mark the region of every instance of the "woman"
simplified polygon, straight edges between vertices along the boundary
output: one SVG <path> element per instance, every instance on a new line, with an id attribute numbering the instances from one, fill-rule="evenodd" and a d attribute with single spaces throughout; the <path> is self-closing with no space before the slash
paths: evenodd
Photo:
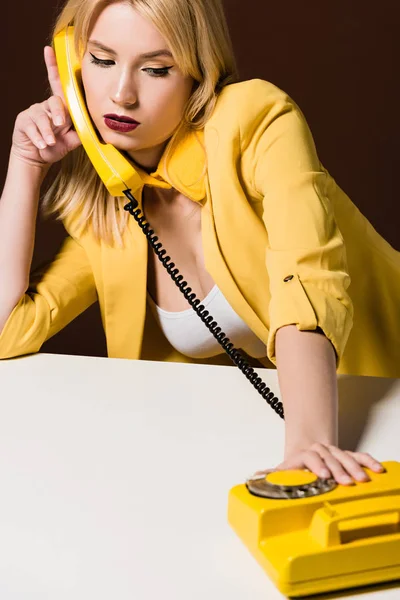
<path id="1" fill-rule="evenodd" d="M 323 478 L 332 475 L 342 484 L 369 480 L 363 466 L 380 472 L 382 465 L 367 454 L 344 451 L 337 447 L 337 371 L 359 374 L 398 376 L 400 367 L 392 344 L 399 332 L 389 291 L 399 292 L 399 256 L 372 228 L 319 162 L 310 133 L 301 111 L 286 94 L 268 82 L 257 80 L 237 83 L 235 66 L 220 0 L 131 0 L 127 1 L 69 0 L 58 19 L 54 34 L 73 22 L 81 53 L 83 85 L 89 112 L 100 137 L 126 154 L 142 178 L 137 200 L 182 274 L 232 340 L 254 360 L 277 365 L 286 423 L 285 456 L 279 468 L 308 468 Z M 32 106 L 17 116 L 6 183 L 0 205 L 0 358 L 6 358 L 38 351 L 43 343 L 94 302 L 99 300 L 110 357 L 221 361 L 221 351 L 152 253 L 136 223 L 123 209 L 127 199 L 110 197 L 80 146 L 67 111 L 52 47 L 45 47 L 45 58 L 53 95 L 43 103 Z M 47 268 L 33 275 L 27 291 L 40 186 L 51 164 L 61 160 L 62 170 L 45 198 L 46 207 L 60 216 L 69 234 L 57 257 Z M 347 293 L 351 274 L 355 319 L 352 331 L 352 304 Z M 342 234 L 347 244 L 348 267 Z"/>

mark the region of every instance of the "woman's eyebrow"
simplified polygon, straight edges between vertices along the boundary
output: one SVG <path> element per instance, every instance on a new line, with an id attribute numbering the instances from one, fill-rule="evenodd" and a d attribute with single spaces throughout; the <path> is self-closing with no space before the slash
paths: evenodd
<path id="1" fill-rule="evenodd" d="M 171 52 L 167 49 L 160 49 L 151 52 L 140 54 L 139 58 L 143 59 L 155 58 L 160 56 L 164 56 L 172 58 L 173 56 Z M 116 56 L 118 54 L 114 50 L 106 46 L 100 42 L 96 40 L 87 40 L 91 45 L 95 46 L 104 51 Z"/>

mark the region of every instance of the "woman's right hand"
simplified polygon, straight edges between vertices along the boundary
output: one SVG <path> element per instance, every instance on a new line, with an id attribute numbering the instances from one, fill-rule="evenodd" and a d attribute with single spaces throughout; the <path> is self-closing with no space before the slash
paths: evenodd
<path id="1" fill-rule="evenodd" d="M 44 56 L 47 69 L 48 77 L 53 95 L 45 101 L 41 103 L 34 104 L 17 116 L 13 133 L 11 153 L 18 158 L 31 165 L 45 167 L 57 162 L 63 158 L 71 151 L 82 145 L 73 125 L 68 110 L 62 88 L 54 51 L 49 45 L 44 48 Z"/>

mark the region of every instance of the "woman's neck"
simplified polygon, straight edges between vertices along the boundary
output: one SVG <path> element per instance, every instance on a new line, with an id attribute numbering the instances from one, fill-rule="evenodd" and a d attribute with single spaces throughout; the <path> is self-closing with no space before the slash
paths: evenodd
<path id="1" fill-rule="evenodd" d="M 156 146 L 150 148 L 146 148 L 135 151 L 128 152 L 128 154 L 139 167 L 148 173 L 154 172 L 156 170 L 165 149 L 169 141 L 169 139 Z"/>

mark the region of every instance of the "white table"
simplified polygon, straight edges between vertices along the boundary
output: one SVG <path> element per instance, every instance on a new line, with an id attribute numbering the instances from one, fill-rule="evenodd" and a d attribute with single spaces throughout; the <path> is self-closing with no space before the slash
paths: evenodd
<path id="1" fill-rule="evenodd" d="M 282 597 L 227 524 L 226 514 L 228 490 L 259 468 L 274 467 L 282 458 L 284 423 L 265 404 L 235 367 L 215 367 L 39 354 L 0 363 L 0 600 L 208 600 L 274 600 Z M 374 454 L 379 460 L 400 460 L 400 380 L 342 377 L 340 381 L 343 442 Z M 368 589 L 361 599 L 399 599 L 400 586 Z M 264 380 L 278 392 L 276 372 L 264 370 Z M 345 598 L 360 597 L 351 592 Z"/>

